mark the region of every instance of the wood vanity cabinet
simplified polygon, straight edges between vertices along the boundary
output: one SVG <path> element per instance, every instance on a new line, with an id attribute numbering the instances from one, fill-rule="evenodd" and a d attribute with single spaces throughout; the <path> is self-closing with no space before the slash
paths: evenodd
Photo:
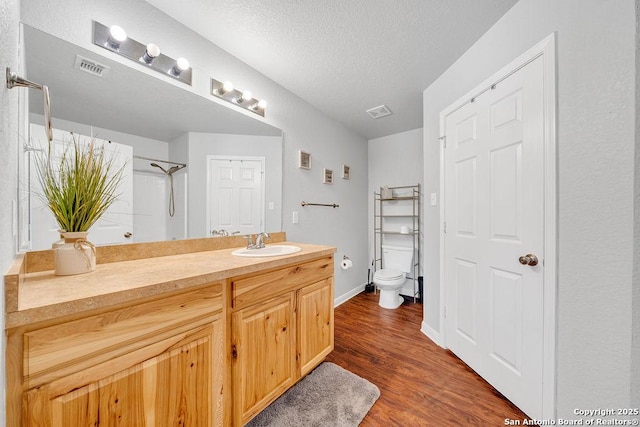
<path id="1" fill-rule="evenodd" d="M 23 332 L 24 363 L 23 426 L 167 426 L 171 425 L 200 426 L 223 425 L 224 332 L 225 328 L 222 313 L 222 283 L 201 289 L 37 329 Z"/>
<path id="2" fill-rule="evenodd" d="M 324 252 L 315 258 L 261 270 L 235 277 L 226 276 L 211 283 L 124 302 L 112 306 L 104 305 L 60 317 L 50 316 L 7 329 L 7 426 L 75 426 L 242 426 L 316 366 L 333 350 L 334 339 L 333 310 L 333 256 Z"/>
<path id="3" fill-rule="evenodd" d="M 231 335 L 233 399 L 233 425 L 242 426 L 277 398 L 324 359 L 333 349 L 334 338 L 333 315 L 333 257 L 326 257 L 309 262 L 265 273 L 233 279 L 231 284 L 232 294 L 232 326 Z"/>

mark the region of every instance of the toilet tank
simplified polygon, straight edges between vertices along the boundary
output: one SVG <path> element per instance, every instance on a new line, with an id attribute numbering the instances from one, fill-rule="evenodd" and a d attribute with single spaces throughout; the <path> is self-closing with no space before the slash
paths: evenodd
<path id="1" fill-rule="evenodd" d="M 411 272 L 413 267 L 413 247 L 405 247 L 382 245 L 382 256 L 383 268 L 394 268 L 406 273 Z"/>

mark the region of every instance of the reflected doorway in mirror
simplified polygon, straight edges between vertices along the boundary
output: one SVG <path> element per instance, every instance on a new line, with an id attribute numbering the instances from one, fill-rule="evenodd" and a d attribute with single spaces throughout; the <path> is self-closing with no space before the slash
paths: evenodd
<path id="1" fill-rule="evenodd" d="M 264 231 L 265 217 L 265 187 L 264 178 L 265 158 L 261 157 L 219 156 L 207 156 L 208 171 L 207 206 L 207 230 L 215 230 L 222 229 L 231 234 L 239 234 L 243 235 L 259 233 Z"/>

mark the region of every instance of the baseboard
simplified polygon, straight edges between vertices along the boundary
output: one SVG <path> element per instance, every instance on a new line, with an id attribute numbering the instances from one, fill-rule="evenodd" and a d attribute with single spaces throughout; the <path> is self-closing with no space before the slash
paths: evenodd
<path id="1" fill-rule="evenodd" d="M 347 301 L 365 290 L 365 288 L 366 284 L 362 284 L 342 295 L 335 298 L 334 301 L 334 307 L 336 307 Z"/>
<path id="2" fill-rule="evenodd" d="M 434 342 L 436 344 L 439 346 L 444 348 L 442 344 L 441 343 L 440 336 L 439 332 L 429 326 L 423 321 L 421 325 L 421 332 Z"/>

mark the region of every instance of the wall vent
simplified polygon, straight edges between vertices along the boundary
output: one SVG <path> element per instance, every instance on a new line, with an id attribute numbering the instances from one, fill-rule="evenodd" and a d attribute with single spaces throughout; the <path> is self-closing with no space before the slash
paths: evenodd
<path id="1" fill-rule="evenodd" d="M 109 71 L 110 67 L 91 60 L 76 54 L 75 64 L 74 68 L 84 71 L 95 76 L 102 77 Z"/>
<path id="2" fill-rule="evenodd" d="M 392 113 L 386 105 L 382 105 L 366 110 L 366 111 L 372 119 L 376 119 L 387 116 L 392 114 Z"/>

